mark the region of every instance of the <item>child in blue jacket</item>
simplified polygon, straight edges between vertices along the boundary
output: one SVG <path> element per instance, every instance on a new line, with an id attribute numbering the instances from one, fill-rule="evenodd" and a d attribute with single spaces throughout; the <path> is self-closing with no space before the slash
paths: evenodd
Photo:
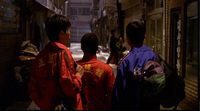
<path id="1" fill-rule="evenodd" d="M 160 106 L 159 102 L 154 100 L 150 98 L 145 98 L 141 97 L 140 92 L 140 86 L 139 88 L 142 78 L 143 80 L 141 72 L 145 64 L 148 60 L 155 60 L 156 56 L 154 52 L 147 46 L 143 46 L 143 43 L 145 35 L 145 24 L 139 21 L 132 21 L 127 25 L 126 29 L 127 41 L 131 48 L 131 51 L 121 59 L 118 66 L 116 79 L 114 84 L 111 99 L 111 110 L 160 110 Z"/>

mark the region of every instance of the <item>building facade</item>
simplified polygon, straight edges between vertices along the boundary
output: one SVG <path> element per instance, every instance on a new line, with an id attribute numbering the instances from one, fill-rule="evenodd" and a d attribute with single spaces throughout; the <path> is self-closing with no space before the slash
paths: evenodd
<path id="1" fill-rule="evenodd" d="M 181 108 L 185 110 L 198 110 L 198 77 L 199 71 L 198 73 L 199 64 L 198 60 L 199 54 L 199 48 L 198 43 L 199 45 L 198 26 L 198 0 L 166 0 L 165 3 L 165 14 L 167 18 L 166 18 L 165 22 L 167 27 L 165 27 L 166 47 L 168 49 L 166 52 L 166 58 L 170 64 L 178 73 L 184 79 L 185 85 L 186 98 L 180 103 Z"/>
<path id="2" fill-rule="evenodd" d="M 112 29 L 116 29 L 119 36 L 120 32 L 118 30 L 118 17 L 117 4 L 116 0 L 93 0 L 93 4 L 91 10 L 93 16 L 92 17 L 91 23 L 92 31 L 98 36 L 99 40 L 99 44 L 102 46 L 106 48 L 107 47 L 108 49 L 109 38 L 111 34 L 111 31 Z"/>
<path id="3" fill-rule="evenodd" d="M 142 14 L 143 16 L 142 8 L 143 10 L 143 1 L 139 0 L 119 0 L 119 2 L 121 5 L 121 11 L 123 12 L 123 16 L 121 20 L 123 21 L 123 33 L 122 35 L 124 38 L 125 45 L 128 50 L 130 50 L 130 48 L 127 42 L 126 36 L 126 32 L 125 34 L 126 30 L 125 29 L 129 22 L 133 20 L 142 20 L 143 18 Z"/>
<path id="4" fill-rule="evenodd" d="M 45 31 L 45 20 L 50 16 L 53 14 L 60 14 L 65 15 L 65 2 L 68 0 L 32 0 L 29 7 L 31 12 L 31 16 L 29 24 L 30 28 L 27 29 L 30 29 L 29 34 L 27 36 L 27 40 L 32 40 L 30 41 L 36 45 L 37 44 L 40 45 L 38 46 L 38 50 L 40 51 L 44 49 L 46 44 L 49 42 L 48 38 Z M 34 29 L 39 28 L 39 30 L 38 32 Z M 39 37 L 37 36 L 36 35 L 36 34 L 40 36 Z M 37 43 L 38 42 L 39 42 L 39 44 Z M 40 34 L 37 34 L 38 33 Z"/>
<path id="5" fill-rule="evenodd" d="M 85 33 L 90 33 L 91 31 L 90 24 L 91 18 L 90 9 L 92 5 L 92 0 L 69 0 L 68 5 L 69 9 L 68 11 L 68 15 L 67 15 L 72 23 L 72 26 L 70 32 L 71 32 L 70 37 L 71 37 L 70 40 L 72 42 L 80 42 L 80 41 L 82 37 Z"/>

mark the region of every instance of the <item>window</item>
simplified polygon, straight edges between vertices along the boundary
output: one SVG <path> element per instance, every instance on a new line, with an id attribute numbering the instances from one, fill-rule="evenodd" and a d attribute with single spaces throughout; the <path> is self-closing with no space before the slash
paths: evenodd
<path id="1" fill-rule="evenodd" d="M 73 15 L 73 7 L 70 7 L 70 15 Z"/>
<path id="2" fill-rule="evenodd" d="M 149 41 L 150 39 L 150 45 L 149 43 L 150 48 L 151 48 L 157 53 L 162 54 L 162 41 L 163 43 L 162 38 L 162 19 L 160 18 L 158 19 L 150 20 L 150 25 L 151 23 L 150 28 L 150 37 Z"/>
<path id="3" fill-rule="evenodd" d="M 155 8 L 155 1 L 154 0 L 147 3 L 147 12 L 150 12 L 154 10 Z"/>
<path id="4" fill-rule="evenodd" d="M 90 15 L 90 9 L 88 8 L 86 8 L 86 15 Z"/>
<path id="5" fill-rule="evenodd" d="M 82 15 L 83 13 L 83 8 L 78 8 L 78 15 Z"/>
<path id="6" fill-rule="evenodd" d="M 90 9 L 88 8 L 87 8 L 82 7 L 78 8 L 78 15 L 90 15 Z"/>
<path id="7" fill-rule="evenodd" d="M 77 15 L 77 7 L 70 7 L 70 15 Z"/>
<path id="8" fill-rule="evenodd" d="M 147 12 L 151 12 L 156 8 L 161 8 L 163 4 L 163 0 L 152 0 L 148 2 L 147 3 Z"/>
<path id="9" fill-rule="evenodd" d="M 156 0 L 156 8 L 161 8 L 163 0 Z"/>
<path id="10" fill-rule="evenodd" d="M 186 45 L 186 59 L 185 74 L 185 78 L 192 81 L 196 83 L 198 82 L 198 1 L 196 0 L 196 1 L 189 3 L 187 7 L 187 24 Z"/>
<path id="11" fill-rule="evenodd" d="M 73 9 L 73 15 L 77 15 L 77 8 L 75 6 Z"/>
<path id="12" fill-rule="evenodd" d="M 156 47 L 154 46 L 155 42 L 155 20 L 151 20 L 151 24 L 150 28 L 151 26 L 150 31 L 150 44 L 151 48 Z"/>
<path id="13" fill-rule="evenodd" d="M 83 11 L 82 15 L 86 15 L 86 11 L 84 7 L 83 9 L 82 7 Z"/>
<path id="14" fill-rule="evenodd" d="M 162 36 L 162 28 L 163 30 L 162 23 L 162 19 L 157 19 L 157 24 L 156 22 L 157 26 L 156 29 L 157 27 L 156 34 L 156 43 L 154 43 L 158 46 L 156 48 L 155 46 L 155 51 L 160 54 L 162 54 L 162 45 L 163 41 Z"/>

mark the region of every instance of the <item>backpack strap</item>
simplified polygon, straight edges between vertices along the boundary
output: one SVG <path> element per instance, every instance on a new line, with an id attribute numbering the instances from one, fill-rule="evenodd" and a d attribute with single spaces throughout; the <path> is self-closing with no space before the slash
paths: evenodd
<path id="1" fill-rule="evenodd" d="M 87 105 L 87 101 L 84 93 L 82 89 L 82 86 L 78 88 L 75 82 L 74 83 L 74 79 L 71 72 L 70 61 L 70 60 L 66 51 L 64 50 L 64 55 L 67 66 L 69 69 L 71 78 L 72 78 L 73 85 L 75 90 L 75 92 L 80 92 L 82 99 L 83 104 L 86 105 Z M 60 50 L 57 55 L 57 60 L 56 65 L 57 63 L 56 67 L 57 65 L 57 69 L 56 69 L 58 74 L 56 74 L 56 75 L 58 79 L 57 78 L 57 83 L 59 86 L 59 68 L 58 70 L 59 66 L 58 68 L 59 64 L 58 65 L 59 57 L 59 52 L 62 52 L 63 50 Z M 76 69 L 77 65 L 74 60 L 74 66 Z"/>
<path id="2" fill-rule="evenodd" d="M 57 78 L 58 82 L 57 84 L 59 84 L 59 54 L 60 52 L 64 51 L 65 63 L 66 61 L 67 66 L 69 69 L 70 75 L 72 79 L 73 87 L 74 85 L 75 92 L 80 92 L 82 89 L 82 85 L 81 87 L 77 87 L 77 85 L 74 81 L 74 78 L 71 72 L 70 61 L 70 60 L 66 51 L 62 49 L 60 50 L 59 51 L 57 55 L 57 66 L 56 64 L 57 68 L 57 72 L 58 74 L 56 75 L 58 79 Z M 61 55 L 62 57 L 62 52 Z"/>

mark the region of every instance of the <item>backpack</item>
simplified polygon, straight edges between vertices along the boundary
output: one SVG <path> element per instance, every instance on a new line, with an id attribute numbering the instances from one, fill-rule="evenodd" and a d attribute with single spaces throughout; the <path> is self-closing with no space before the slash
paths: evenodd
<path id="1" fill-rule="evenodd" d="M 185 98 L 185 85 L 183 80 L 172 68 L 166 61 L 165 62 L 161 56 L 162 55 L 157 55 L 156 60 L 151 60 L 147 61 L 143 68 L 144 79 L 141 85 L 141 93 L 143 97 L 149 97 L 159 101 L 161 105 L 165 108 L 169 108 L 175 106 L 174 109 L 175 110 L 180 102 Z"/>

